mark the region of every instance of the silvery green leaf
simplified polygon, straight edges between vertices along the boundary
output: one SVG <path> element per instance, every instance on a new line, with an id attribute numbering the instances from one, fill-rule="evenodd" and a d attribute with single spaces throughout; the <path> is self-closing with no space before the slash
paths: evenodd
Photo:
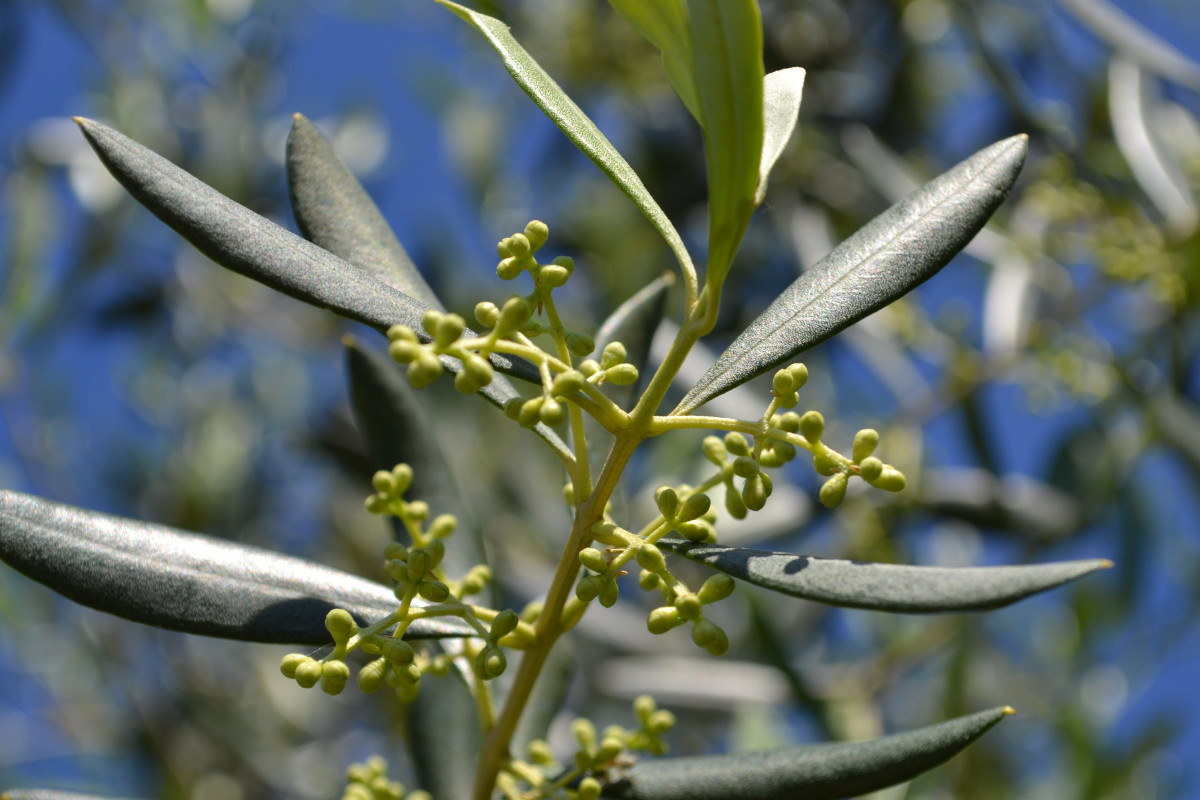
<path id="1" fill-rule="evenodd" d="M 444 310 L 444 306 L 426 282 L 361 184 L 334 152 L 330 144 L 315 126 L 301 114 L 295 114 L 287 142 L 286 161 L 290 197 L 294 215 L 303 235 L 318 246 L 374 276 L 427 306 Z"/>
<path id="2" fill-rule="evenodd" d="M 910 566 L 819 558 L 787 553 L 693 543 L 679 539 L 660 539 L 658 546 L 747 582 L 786 594 L 833 605 L 905 613 L 926 613 L 994 609 L 1111 566 L 1110 561 L 1099 559 L 1016 566 L 953 568 Z"/>
<path id="3" fill-rule="evenodd" d="M 1002 707 L 862 743 L 833 743 L 764 751 L 681 758 L 642 759 L 626 772 L 624 779 L 605 785 L 601 796 L 626 800 L 831 800 L 851 798 L 906 781 L 948 760 L 1012 712 L 1012 708 Z"/>
<path id="4" fill-rule="evenodd" d="M 621 191 L 627 195 L 661 234 L 675 255 L 685 273 L 694 273 L 694 265 L 677 231 L 631 167 L 595 125 L 518 42 L 502 22 L 446 0 L 437 0 L 479 30 L 501 57 L 505 67 L 523 90 L 572 142 L 606 174 Z"/>
<path id="5" fill-rule="evenodd" d="M 826 256 L 786 289 L 728 348 L 672 413 L 685 414 L 716 396 L 786 362 L 862 318 L 896 300 L 936 273 L 979 231 L 1010 190 L 1024 162 L 1028 144 L 1027 136 L 1017 135 L 983 149 L 885 211 Z"/>
<path id="6" fill-rule="evenodd" d="M 31 789 L 9 789 L 0 794 L 0 800 L 127 800 L 129 799 L 103 795 L 85 794 L 73 792 L 67 792 L 49 789 L 29 788 Z"/>
<path id="7" fill-rule="evenodd" d="M 754 197 L 755 205 L 761 204 L 765 196 L 769 175 L 792 135 L 797 122 L 806 73 L 803 68 L 793 67 L 769 73 L 764 77 L 763 98 L 763 139 L 758 181 Z"/>
<path id="8" fill-rule="evenodd" d="M 396 610 L 398 602 L 389 587 L 295 557 L 144 522 L 91 511 L 12 491 L 0 491 L 0 558 L 14 568 L 76 602 L 136 622 L 189 633 L 265 643 L 320 645 L 332 642 L 323 624 L 327 612 L 334 607 L 346 608 L 361 626 L 381 619 Z M 410 639 L 470 635 L 473 630 L 453 617 L 416 620 L 407 632 Z"/>
<path id="9" fill-rule="evenodd" d="M 394 324 L 404 324 L 428 340 L 419 322 L 427 305 L 231 200 L 144 146 L 98 122 L 76 118 L 87 139 L 109 171 L 142 204 L 218 264 L 303 301 L 384 331 Z M 527 362 L 494 355 L 492 360 L 497 369 L 534 382 L 541 381 L 535 367 Z M 453 359 L 443 358 L 449 369 L 458 369 Z"/>
<path id="10" fill-rule="evenodd" d="M 465 800 L 470 797 L 475 777 L 471 766 L 477 762 L 482 743 L 477 706 L 464 674 L 471 670 L 468 666 L 465 670 L 453 669 L 444 677 L 427 676 L 422 678 L 421 690 L 411 705 L 408 717 L 407 744 L 420 787 L 436 798 L 450 800 Z"/>

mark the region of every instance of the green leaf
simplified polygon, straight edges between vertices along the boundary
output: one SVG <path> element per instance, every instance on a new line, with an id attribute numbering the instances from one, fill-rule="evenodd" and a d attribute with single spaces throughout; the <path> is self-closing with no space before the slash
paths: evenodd
<path id="1" fill-rule="evenodd" d="M 994 609 L 1111 566 L 1108 560 L 1088 560 L 1017 566 L 958 568 L 923 567 L 817 558 L 797 554 L 693 543 L 680 539 L 659 540 L 659 547 L 707 565 L 732 576 L 777 592 L 833 605 L 905 613 L 924 613 Z"/>
<path id="2" fill-rule="evenodd" d="M 629 800 L 826 800 L 853 797 L 904 782 L 948 760 L 1012 712 L 1011 708 L 1001 707 L 922 728 L 862 743 L 833 743 L 776 750 L 695 757 L 640 760 L 626 772 L 626 778 L 605 786 L 601 796 Z"/>
<path id="3" fill-rule="evenodd" d="M 11 789 L 0 794 L 0 800 L 128 800 L 121 798 L 89 794 L 85 794 L 47 789 L 29 788 L 31 789 Z"/>
<path id="4" fill-rule="evenodd" d="M 757 0 L 688 0 L 689 21 L 694 61 L 693 68 L 702 114 L 708 175 L 709 231 L 708 262 L 704 286 L 715 299 L 719 293 L 756 204 L 755 196 L 763 150 L 763 92 L 762 25 Z"/>
<path id="5" fill-rule="evenodd" d="M 434 798 L 470 798 L 475 775 L 471 766 L 477 762 L 482 743 L 477 706 L 464 673 L 471 668 L 453 669 L 443 678 L 423 676 L 421 690 L 410 706 L 407 718 L 407 743 L 419 785 Z"/>
<path id="6" fill-rule="evenodd" d="M 165 159 L 124 135 L 96 121 L 79 118 L 75 119 L 105 166 L 138 201 L 218 264 L 293 297 L 384 331 L 394 324 L 404 324 L 428 340 L 419 320 L 429 306 L 229 199 Z M 499 370 L 533 382 L 541 382 L 535 367 L 527 362 L 493 355 L 492 361 Z M 456 372 L 459 364 L 451 358 L 442 359 L 447 368 Z"/>
<path id="7" fill-rule="evenodd" d="M 361 184 L 337 156 L 328 142 L 313 124 L 301 114 L 295 114 L 287 142 L 286 161 L 290 197 L 294 215 L 303 235 L 318 246 L 361 269 L 427 306 L 444 310 L 442 303 L 426 282 Z"/>
<path id="8" fill-rule="evenodd" d="M 702 113 L 693 74 L 693 58 L 691 37 L 688 25 L 688 12 L 684 0 L 609 0 L 610 4 L 632 27 L 660 51 L 668 77 L 677 94 L 695 119 L 703 126 Z"/>
<path id="9" fill-rule="evenodd" d="M 768 73 L 764 78 L 763 97 L 763 141 L 758 180 L 754 200 L 755 205 L 761 204 L 765 196 L 769 175 L 792 135 L 797 122 L 806 74 L 805 69 L 795 67 Z"/>
<path id="10" fill-rule="evenodd" d="M 936 273 L 979 231 L 1010 190 L 1024 162 L 1029 139 L 1020 134 L 983 149 L 882 213 L 806 272 L 780 295 L 728 348 L 672 413 L 685 414 L 716 396 L 778 366 L 862 318 L 896 300 Z"/>
<path id="11" fill-rule="evenodd" d="M 538 106 L 580 150 L 592 160 L 635 204 L 665 239 L 678 260 L 685 274 L 695 274 L 694 265 L 678 233 L 632 168 L 586 115 L 563 91 L 534 59 L 512 36 L 507 27 L 500 21 L 446 0 L 437 0 L 479 30 L 501 57 L 504 65 L 517 83 Z"/>
<path id="12" fill-rule="evenodd" d="M 0 491 L 0 558 L 19 571 L 80 604 L 134 621 L 176 631 L 247 641 L 320 646 L 332 641 L 324 626 L 325 614 L 334 607 L 346 608 L 362 626 L 393 613 L 399 604 L 389 587 L 298 558 L 166 527 L 83 509 L 8 490 Z M 408 630 L 409 639 L 470 635 L 474 631 L 456 618 L 417 619 Z"/>
<path id="13" fill-rule="evenodd" d="M 595 338 L 595 353 L 602 353 L 605 346 L 614 341 L 620 341 L 626 347 L 626 360 L 645 374 L 651 345 L 655 333 L 663 319 L 667 293 L 674 280 L 674 276 L 668 273 L 654 280 L 630 297 L 613 311 L 600 327 Z M 623 406 L 627 406 L 634 395 L 634 385 L 623 387 L 611 386 L 607 387 L 610 396 Z"/>

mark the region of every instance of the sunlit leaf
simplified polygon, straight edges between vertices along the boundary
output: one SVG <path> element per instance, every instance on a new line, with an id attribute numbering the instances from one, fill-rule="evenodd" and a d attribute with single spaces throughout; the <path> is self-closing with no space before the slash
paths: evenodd
<path id="1" fill-rule="evenodd" d="M 1007 195 L 1023 164 L 1029 140 L 1020 134 L 983 149 L 882 213 L 806 272 L 780 295 L 728 348 L 672 413 L 687 413 L 712 398 L 777 366 L 907 293 L 935 273 L 972 239 Z"/>
<path id="2" fill-rule="evenodd" d="M 1112 565 L 1108 560 L 1088 560 L 1017 566 L 954 568 L 909 566 L 818 558 L 794 554 L 693 543 L 678 539 L 665 539 L 658 542 L 660 547 L 759 586 L 790 595 L 833 605 L 906 613 L 923 613 L 995 609 Z"/>
<path id="3" fill-rule="evenodd" d="M 797 122 L 806 73 L 803 68 L 795 67 L 768 73 L 764 78 L 763 99 L 763 141 L 758 180 L 754 201 L 756 206 L 761 204 L 764 199 L 770 173 L 791 137 Z"/>
<path id="4" fill-rule="evenodd" d="M 682 758 L 642 759 L 626 772 L 623 779 L 606 785 L 601 796 L 629 800 L 821 800 L 851 798 L 906 781 L 948 760 L 1013 711 L 1003 707 L 863 743 L 835 743 L 764 751 Z"/>
<path id="5" fill-rule="evenodd" d="M 501 57 L 506 68 L 518 84 L 538 106 L 582 152 L 590 158 L 636 205 L 666 240 L 686 274 L 694 273 L 694 267 L 678 233 L 631 167 L 595 125 L 515 39 L 501 21 L 445 0 L 437 0 L 481 32 Z"/>
<path id="6" fill-rule="evenodd" d="M 667 75 L 674 89 L 694 118 L 703 125 L 702 116 L 693 73 L 693 59 L 691 38 L 688 26 L 688 13 L 685 0 L 609 0 L 610 4 L 628 23 L 661 52 Z"/>
<path id="7" fill-rule="evenodd" d="M 127 800 L 129 799 L 105 795 L 84 794 L 47 789 L 30 788 L 32 789 L 9 789 L 0 794 L 0 800 Z"/>
<path id="8" fill-rule="evenodd" d="M 0 558 L 14 568 L 80 604 L 140 623 L 190 633 L 256 642 L 319 645 L 332 642 L 323 621 L 333 607 L 347 608 L 361 625 L 382 619 L 396 609 L 398 602 L 389 587 L 298 558 L 136 520 L 99 513 L 12 491 L 0 491 Z M 454 618 L 419 619 L 407 630 L 410 639 L 469 635 L 473 630 Z"/>
<path id="9" fill-rule="evenodd" d="M 218 264 L 293 297 L 385 331 L 393 324 L 404 324 L 427 338 L 419 322 L 427 306 L 401 291 L 229 199 L 165 159 L 113 129 L 95 121 L 77 118 L 78 124 L 106 167 L 138 201 Z M 497 369 L 534 382 L 541 381 L 535 367 L 527 362 L 493 355 L 492 360 Z M 456 361 L 443 359 L 449 368 L 456 369 Z"/>
<path id="10" fill-rule="evenodd" d="M 287 142 L 286 160 L 289 189 L 293 212 L 302 234 L 318 246 L 374 276 L 427 306 L 444 310 L 444 306 L 426 282 L 361 184 L 337 156 L 326 139 L 309 120 L 295 113 Z"/>
<path id="11" fill-rule="evenodd" d="M 689 26 L 692 43 L 696 86 L 702 114 L 708 175 L 709 242 L 705 285 L 711 294 L 718 294 L 754 209 L 763 149 L 763 91 L 762 26 L 758 3 L 754 0 L 688 0 Z"/>

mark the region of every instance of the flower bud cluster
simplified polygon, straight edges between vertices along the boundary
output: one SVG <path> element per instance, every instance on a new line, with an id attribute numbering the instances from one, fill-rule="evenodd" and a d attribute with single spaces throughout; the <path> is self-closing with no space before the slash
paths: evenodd
<path id="1" fill-rule="evenodd" d="M 334 642 L 334 651 L 324 659 L 318 660 L 300 653 L 292 653 L 285 656 L 281 663 L 281 672 L 287 677 L 294 680 L 303 688 L 311 688 L 319 684 L 322 690 L 329 695 L 336 695 L 342 692 L 349 681 L 350 671 L 344 660 L 351 637 L 358 633 L 358 626 L 349 612 L 336 607 L 327 614 L 325 626 Z"/>
<path id="2" fill-rule="evenodd" d="M 733 578 L 723 573 L 717 573 L 706 580 L 698 592 L 691 592 L 681 581 L 670 585 L 660 581 L 658 587 L 669 604 L 657 608 L 650 612 L 647 622 L 648 630 L 656 636 L 688 622 L 692 622 L 692 637 L 695 644 L 713 655 L 722 655 L 728 650 L 729 644 L 728 636 L 720 626 L 703 616 L 703 606 L 723 600 L 732 593 L 734 586 Z"/>
<path id="3" fill-rule="evenodd" d="M 661 486 L 655 492 L 655 499 L 657 506 L 669 529 L 677 532 L 686 539 L 695 542 L 715 543 L 718 538 L 713 524 L 716 519 L 716 513 L 712 507 L 711 500 L 706 494 L 693 492 L 689 487 L 681 486 L 679 491 L 669 486 Z M 686 498 L 681 500 L 681 492 Z"/>
<path id="4" fill-rule="evenodd" d="M 459 315 L 429 308 L 422 316 L 422 327 L 432 341 L 423 344 L 416 332 L 404 325 L 394 325 L 388 331 L 389 355 L 399 363 L 408 365 L 407 375 L 414 388 L 424 388 L 438 378 L 443 370 L 442 356 L 447 355 L 459 359 L 461 365 L 455 377 L 455 386 L 462 394 L 472 394 L 491 383 L 495 372 L 487 357 L 489 353 L 486 347 L 473 350 L 459 342 L 465 331 L 465 320 Z"/>
<path id="5" fill-rule="evenodd" d="M 705 457 L 725 472 L 725 506 L 729 514 L 736 519 L 744 519 L 749 511 L 760 511 L 773 491 L 773 481 L 761 468 L 783 461 L 786 455 L 794 456 L 794 452 L 777 446 L 773 441 L 770 451 L 770 464 L 764 464 L 762 454 L 756 459 L 750 443 L 742 433 L 730 432 L 722 439 L 715 436 L 706 437 L 702 445 Z M 740 489 L 735 484 L 734 477 L 739 477 L 744 480 Z"/>
<path id="6" fill-rule="evenodd" d="M 589 382 L 596 384 L 607 382 L 620 386 L 632 385 L 637 381 L 639 374 L 637 367 L 627 362 L 627 350 L 621 342 L 614 341 L 607 344 L 602 352 L 600 360 L 588 359 L 580 363 L 579 370 Z"/>
<path id="7" fill-rule="evenodd" d="M 385 569 L 396 582 L 395 593 L 401 600 L 411 587 L 422 598 L 432 603 L 444 602 L 451 597 L 450 589 L 434 572 L 440 564 L 445 554 L 445 545 L 441 539 L 431 537 L 426 546 L 409 548 L 398 542 L 389 543 L 385 549 Z"/>
<path id="8" fill-rule="evenodd" d="M 373 756 L 365 762 L 353 764 L 347 770 L 347 785 L 340 800 L 431 800 L 430 795 L 423 791 L 406 793 L 402 784 L 387 779 L 387 762 L 380 756 Z"/>

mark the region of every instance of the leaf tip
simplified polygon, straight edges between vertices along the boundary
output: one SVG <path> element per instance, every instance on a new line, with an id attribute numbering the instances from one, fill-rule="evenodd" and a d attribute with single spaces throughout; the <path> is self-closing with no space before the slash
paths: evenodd
<path id="1" fill-rule="evenodd" d="M 1005 706 L 1001 708 L 1001 713 L 1003 717 L 1011 716 L 1015 716 L 1017 712 L 1013 707 L 1009 706 Z"/>

